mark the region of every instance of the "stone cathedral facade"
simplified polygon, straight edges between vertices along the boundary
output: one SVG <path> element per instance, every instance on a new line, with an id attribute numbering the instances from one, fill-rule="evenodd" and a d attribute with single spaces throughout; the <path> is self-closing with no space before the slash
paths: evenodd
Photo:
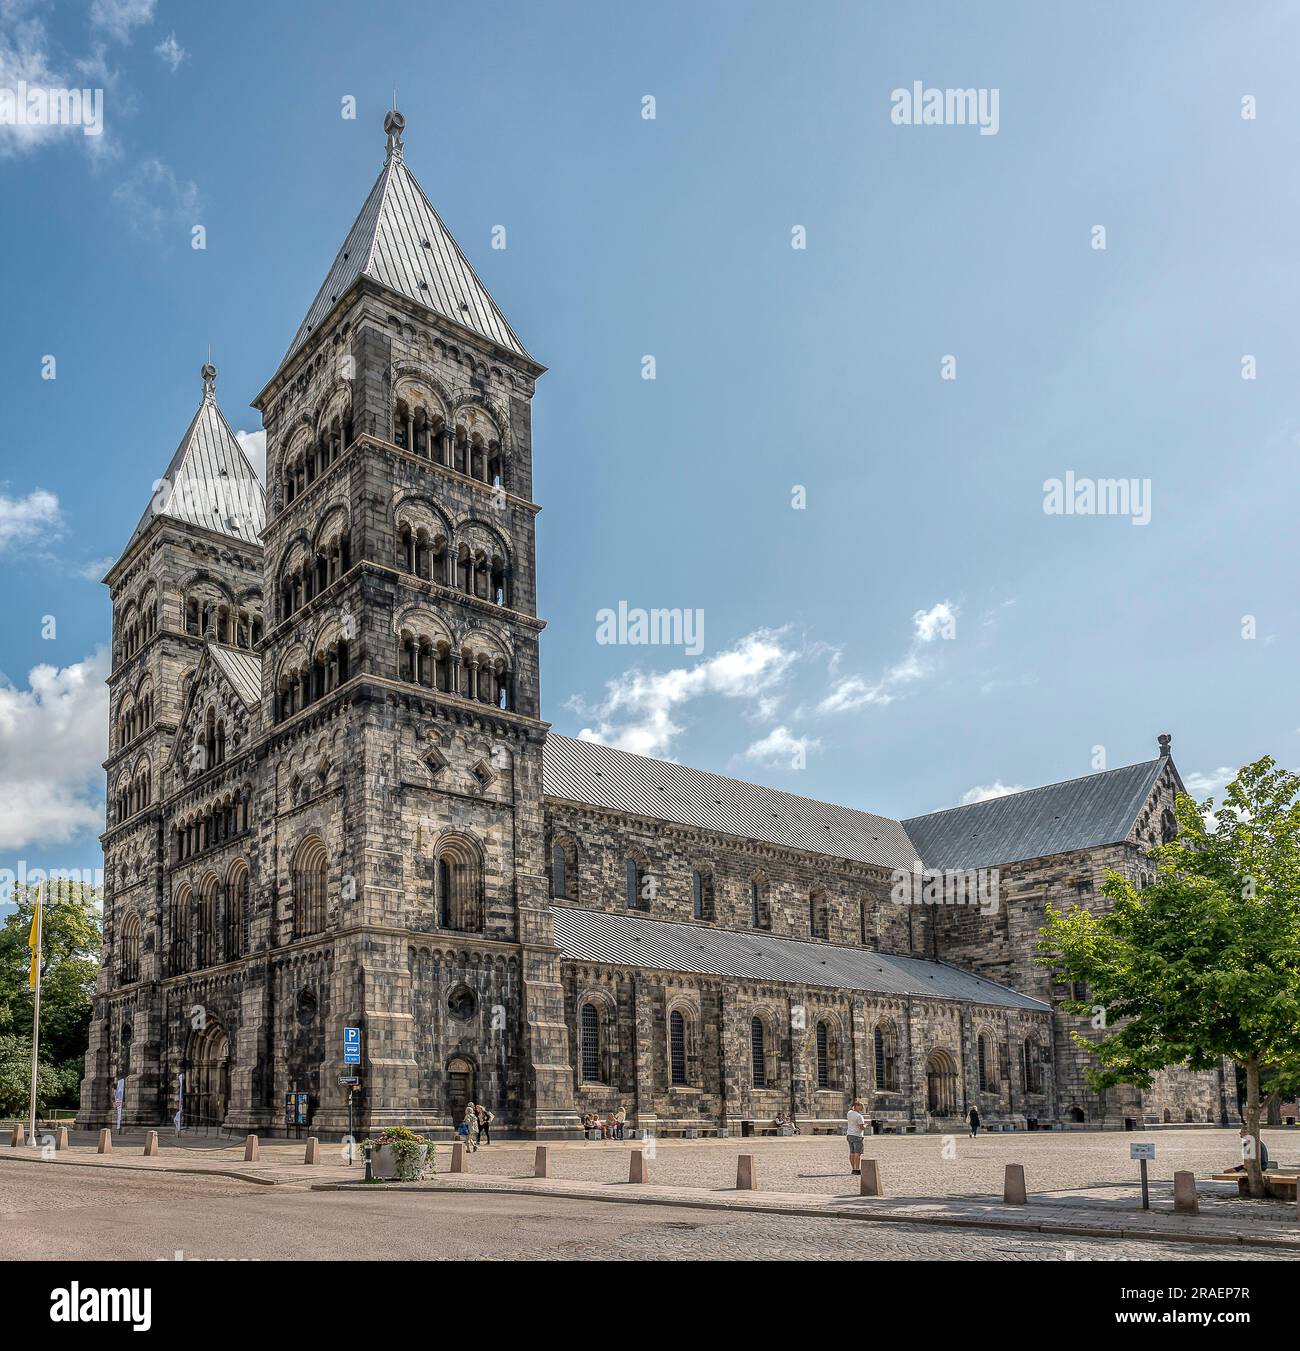
<path id="1" fill-rule="evenodd" d="M 1096 900 L 1107 868 L 1142 876 L 1146 849 L 1167 834 L 1179 778 L 1168 748 L 1141 764 L 909 821 L 886 819 L 548 733 L 540 702 L 531 401 L 543 368 L 526 352 L 405 164 L 402 115 L 390 113 L 386 163 L 280 366 L 254 402 L 266 429 L 265 490 L 217 405 L 215 368 L 203 367 L 201 404 L 123 555 L 107 574 L 113 620 L 104 947 L 78 1125 L 124 1122 L 274 1133 L 300 1112 L 323 1137 L 362 1132 L 401 1122 L 446 1137 L 470 1100 L 490 1104 L 504 1132 L 544 1138 L 574 1133 L 582 1113 L 627 1107 L 632 1127 L 661 1134 L 742 1133 L 794 1114 L 806 1130 L 833 1130 L 855 1096 L 882 1130 L 947 1130 L 974 1104 L 987 1121 L 1012 1126 L 1228 1119 L 1225 1074 L 1168 1071 L 1151 1092 L 1091 1093 L 1060 1000 L 1073 995 L 1033 960 L 1045 899 Z M 965 878 L 977 900 L 944 905 L 900 885 L 923 868 Z M 341 1083 L 346 1028 L 361 1029 L 357 1088 Z M 995 905 L 977 902 L 990 878 L 1000 891 Z"/>

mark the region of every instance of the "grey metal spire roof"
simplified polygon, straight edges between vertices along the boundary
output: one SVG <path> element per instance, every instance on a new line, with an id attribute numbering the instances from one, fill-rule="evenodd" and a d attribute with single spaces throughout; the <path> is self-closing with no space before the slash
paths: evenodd
<path id="1" fill-rule="evenodd" d="M 260 656 L 246 650 L 226 647 L 210 642 L 207 649 L 248 709 L 259 708 L 261 697 L 261 681 L 262 661 Z"/>
<path id="2" fill-rule="evenodd" d="M 698 924 L 653 920 L 630 914 L 552 906 L 555 940 L 565 958 L 748 980 L 764 980 L 894 995 L 949 999 L 987 1005 L 1047 1011 L 1048 1004 L 940 962 L 749 932 L 718 929 Z"/>
<path id="3" fill-rule="evenodd" d="M 902 823 L 914 845 L 917 856 L 932 869 L 991 867 L 1125 840 L 1164 767 L 1173 761 L 1162 758 L 907 819 Z"/>
<path id="4" fill-rule="evenodd" d="M 814 800 L 617 749 L 552 733 L 548 735 L 543 754 L 543 792 L 550 797 L 667 821 L 780 846 L 893 869 L 910 869 L 917 855 L 900 822 L 866 812 Z"/>
<path id="5" fill-rule="evenodd" d="M 505 349 L 525 357 L 529 356 L 405 163 L 400 132 L 405 123 L 400 114 L 390 114 L 384 125 L 389 133 L 389 156 L 281 364 L 289 360 L 358 279 L 362 275 Z"/>
<path id="6" fill-rule="evenodd" d="M 262 485 L 215 400 L 216 368 L 209 363 L 202 370 L 204 389 L 202 401 L 164 474 L 162 487 L 155 493 L 127 544 L 127 551 L 157 516 L 164 516 L 258 545 L 265 521 L 265 500 Z"/>

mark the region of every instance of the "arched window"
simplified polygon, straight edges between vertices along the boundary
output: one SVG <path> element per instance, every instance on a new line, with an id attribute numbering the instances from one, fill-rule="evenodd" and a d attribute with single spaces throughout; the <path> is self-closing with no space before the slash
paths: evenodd
<path id="1" fill-rule="evenodd" d="M 649 894 L 647 886 L 647 877 L 644 863 L 634 856 L 629 856 L 625 862 L 625 905 L 627 909 L 649 908 Z"/>
<path id="2" fill-rule="evenodd" d="M 692 901 L 693 917 L 698 920 L 712 922 L 715 918 L 713 875 L 709 871 L 698 870 L 692 873 Z"/>
<path id="3" fill-rule="evenodd" d="M 767 883 L 763 877 L 750 880 L 750 924 L 754 929 L 771 930 L 771 919 Z"/>
<path id="4" fill-rule="evenodd" d="M 1042 1091 L 1041 1078 L 1040 1048 L 1034 1039 L 1026 1039 L 1021 1042 L 1021 1060 L 1022 1080 L 1025 1093 L 1038 1093 Z"/>
<path id="5" fill-rule="evenodd" d="M 861 945 L 866 946 L 868 943 L 868 907 L 866 899 L 860 899 L 859 904 L 860 938 Z"/>
<path id="6" fill-rule="evenodd" d="M 119 943 L 120 963 L 120 983 L 125 985 L 140 980 L 140 922 L 138 916 L 133 913 L 127 916 L 123 922 Z"/>
<path id="7" fill-rule="evenodd" d="M 170 909 L 170 958 L 169 963 L 171 974 L 181 974 L 189 970 L 190 958 L 190 915 L 191 893 L 187 886 L 173 899 Z"/>
<path id="8" fill-rule="evenodd" d="M 685 1018 L 680 1011 L 675 1010 L 670 1015 L 669 1023 L 670 1057 L 670 1080 L 673 1085 L 684 1085 L 688 1083 L 687 1072 L 686 1032 Z"/>
<path id="9" fill-rule="evenodd" d="M 812 892 L 809 899 L 810 933 L 813 938 L 829 939 L 829 917 L 827 900 L 824 892 L 819 889 Z"/>
<path id="10" fill-rule="evenodd" d="M 765 1088 L 767 1084 L 766 1049 L 766 1034 L 763 1020 L 756 1015 L 751 1021 L 751 1041 L 752 1085 L 756 1088 Z"/>
<path id="11" fill-rule="evenodd" d="M 238 864 L 233 871 L 227 885 L 227 903 L 225 915 L 224 956 L 226 960 L 236 959 L 244 954 L 244 935 L 250 888 L 250 877 L 246 866 Z"/>
<path id="12" fill-rule="evenodd" d="M 993 1090 L 991 1054 L 987 1035 L 982 1034 L 978 1037 L 977 1046 L 978 1074 L 979 1089 L 983 1092 L 988 1092 Z"/>
<path id="13" fill-rule="evenodd" d="M 552 897 L 572 900 L 577 898 L 576 846 L 568 840 L 554 843 L 552 850 Z"/>
<path id="14" fill-rule="evenodd" d="M 602 1082 L 601 1067 L 600 1022 L 599 1011 L 594 1003 L 588 1002 L 583 1004 L 581 1012 L 581 1054 L 582 1078 L 584 1082 Z"/>
<path id="15" fill-rule="evenodd" d="M 310 836 L 299 846 L 292 871 L 293 903 L 293 935 L 296 939 L 323 931 L 326 923 L 327 903 L 328 856 L 324 845 L 318 837 Z"/>
<path id="16" fill-rule="evenodd" d="M 817 1088 L 822 1089 L 831 1089 L 830 1037 L 827 1025 L 824 1021 L 819 1021 L 816 1026 Z"/>
<path id="17" fill-rule="evenodd" d="M 200 969 L 213 964 L 216 959 L 218 884 L 216 876 L 209 876 L 203 883 L 197 908 L 196 955 L 196 965 Z"/>
<path id="18" fill-rule="evenodd" d="M 482 932 L 484 926 L 483 875 L 481 855 L 476 845 L 464 836 L 446 836 L 438 845 L 435 859 L 436 905 L 440 927 L 461 932 Z"/>
<path id="19" fill-rule="evenodd" d="M 892 1022 L 884 1022 L 877 1024 L 874 1033 L 874 1051 L 877 1092 L 897 1092 L 899 1087 L 898 1076 L 898 1051 L 897 1034 Z"/>

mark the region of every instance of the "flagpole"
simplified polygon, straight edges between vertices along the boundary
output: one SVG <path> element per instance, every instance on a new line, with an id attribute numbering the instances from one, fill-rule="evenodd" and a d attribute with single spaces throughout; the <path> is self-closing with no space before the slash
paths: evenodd
<path id="1" fill-rule="evenodd" d="M 36 1145 L 36 1120 L 39 1022 L 42 973 L 43 905 L 45 881 L 38 883 L 36 907 L 37 911 L 35 920 L 36 942 L 32 959 L 35 967 L 35 978 L 33 1008 L 32 1053 L 31 1081 L 29 1109 L 29 1143 Z"/>

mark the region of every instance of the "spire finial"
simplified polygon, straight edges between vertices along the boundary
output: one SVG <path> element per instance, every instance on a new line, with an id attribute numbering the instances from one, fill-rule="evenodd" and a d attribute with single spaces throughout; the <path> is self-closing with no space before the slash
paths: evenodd
<path id="1" fill-rule="evenodd" d="M 1172 739 L 1170 734 L 1166 733 L 1158 735 L 1158 745 L 1161 758 L 1168 758 L 1171 754 L 1171 743 Z"/>
<path id="2" fill-rule="evenodd" d="M 405 126 L 405 118 L 395 107 L 386 116 L 384 122 L 384 128 L 387 135 L 387 160 L 403 159 L 402 133 Z"/>
<path id="3" fill-rule="evenodd" d="M 209 344 L 209 359 L 201 368 L 201 376 L 203 383 L 203 397 L 205 402 L 215 401 L 215 384 L 217 373 L 217 369 L 211 361 L 211 348 Z"/>

